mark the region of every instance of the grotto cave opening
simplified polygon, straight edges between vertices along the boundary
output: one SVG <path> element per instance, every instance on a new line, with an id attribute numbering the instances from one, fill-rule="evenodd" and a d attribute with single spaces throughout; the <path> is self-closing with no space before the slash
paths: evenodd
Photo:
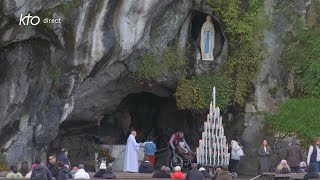
<path id="1" fill-rule="evenodd" d="M 120 103 L 114 112 L 107 114 L 105 114 L 99 127 L 96 120 L 92 121 L 92 123 L 87 122 L 78 122 L 75 120 L 63 122 L 60 126 L 59 132 L 57 137 L 50 147 L 50 152 L 57 151 L 59 148 L 64 147 L 70 149 L 69 155 L 71 162 L 75 165 L 85 162 L 88 167 L 92 167 L 94 158 L 92 150 L 97 144 L 120 145 L 124 145 L 128 136 L 130 130 L 137 130 L 137 142 L 143 142 L 149 136 L 153 137 L 157 146 L 158 150 L 165 149 L 172 133 L 180 130 L 185 132 L 187 141 L 192 148 L 196 148 L 198 138 L 199 140 L 201 129 L 201 118 L 206 118 L 198 116 L 195 119 L 193 112 L 188 110 L 178 110 L 174 96 L 162 97 L 146 92 L 128 94 Z M 164 162 L 166 154 L 165 150 L 158 152 L 157 157 L 156 166 L 161 166 Z"/>

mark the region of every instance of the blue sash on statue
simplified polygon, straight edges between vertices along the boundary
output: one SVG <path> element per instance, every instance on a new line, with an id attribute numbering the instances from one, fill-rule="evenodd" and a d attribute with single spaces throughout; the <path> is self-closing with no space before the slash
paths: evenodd
<path id="1" fill-rule="evenodd" d="M 210 34 L 210 31 L 206 31 L 206 35 L 205 46 L 205 53 L 209 53 L 209 40 L 210 36 L 209 38 Z"/>

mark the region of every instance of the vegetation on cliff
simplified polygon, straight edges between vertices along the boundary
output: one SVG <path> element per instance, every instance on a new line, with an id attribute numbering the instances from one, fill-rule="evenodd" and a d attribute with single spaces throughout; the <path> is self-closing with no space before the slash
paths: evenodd
<path id="1" fill-rule="evenodd" d="M 219 73 L 215 74 L 212 73 L 196 76 L 188 80 L 184 80 L 179 83 L 177 90 L 175 94 L 179 108 L 183 109 L 187 108 L 200 109 L 207 107 L 211 98 L 212 87 L 216 85 L 218 92 L 217 105 L 223 108 L 231 104 L 243 105 L 247 96 L 251 82 L 255 76 L 259 66 L 260 61 L 263 55 L 263 46 L 261 42 L 263 35 L 263 31 L 268 23 L 263 13 L 263 6 L 262 1 L 250 0 L 247 7 L 243 8 L 240 1 L 236 0 L 225 1 L 223 0 L 209 0 L 208 2 L 211 6 L 213 11 L 219 18 L 223 24 L 225 33 L 228 39 L 229 51 L 229 55 L 222 65 Z M 187 86 L 191 90 L 184 91 Z"/>
<path id="2" fill-rule="evenodd" d="M 320 103 L 320 99 L 315 98 L 311 98 L 299 99 L 291 98 L 281 105 L 277 112 L 273 115 L 267 115 L 268 120 L 270 128 L 274 133 L 295 134 L 301 141 L 302 145 L 306 146 L 311 143 L 314 137 L 320 137 L 320 130 L 319 132 L 320 123 L 319 119 L 320 115 L 320 109 L 319 105 Z"/>
<path id="3" fill-rule="evenodd" d="M 262 41 L 263 35 L 263 31 L 266 27 L 267 22 L 263 12 L 263 2 L 258 0 L 250 0 L 246 7 L 242 6 L 241 1 L 237 0 L 223 1 L 225 0 L 209 0 L 208 3 L 212 7 L 213 13 L 221 20 L 226 35 L 228 39 L 229 52 L 229 56 L 225 59 L 219 72 L 215 74 L 211 73 L 200 75 L 196 75 L 186 76 L 186 56 L 180 57 L 175 54 L 174 48 L 169 48 L 162 54 L 158 54 L 148 53 L 144 54 L 139 63 L 136 74 L 139 79 L 151 81 L 163 76 L 164 73 L 169 70 L 174 73 L 179 81 L 177 89 L 175 93 L 177 104 L 180 109 L 202 109 L 207 107 L 210 102 L 213 85 L 217 87 L 218 98 L 217 101 L 219 107 L 223 108 L 231 104 L 243 105 L 247 96 L 251 82 L 255 76 L 262 58 L 264 49 Z"/>
<path id="4" fill-rule="evenodd" d="M 282 1 L 278 8 L 294 23 L 294 27 L 292 33 L 285 37 L 284 42 L 287 46 L 287 47 L 283 56 L 283 64 L 285 68 L 286 74 L 290 75 L 294 80 L 294 87 L 291 91 L 289 99 L 281 105 L 275 114 L 267 116 L 268 124 L 274 133 L 275 132 L 288 133 L 297 135 L 303 145 L 309 144 L 314 137 L 319 137 L 320 135 L 318 128 L 320 124 L 319 118 L 320 106 L 319 108 L 320 99 L 320 46 L 320 19 L 315 19 L 314 23 L 311 24 L 306 22 L 307 27 L 301 21 L 301 17 L 287 1 Z M 309 13 L 309 21 L 311 16 L 320 17 L 320 1 L 314 1 L 315 3 Z"/>
<path id="5" fill-rule="evenodd" d="M 137 69 L 135 73 L 136 78 L 143 81 L 153 81 L 157 79 L 163 78 L 164 76 L 170 74 L 167 72 L 169 72 L 177 78 L 179 79 L 184 77 L 186 72 L 186 69 L 187 61 L 185 56 L 179 56 L 176 52 L 176 46 L 167 47 L 164 51 L 159 53 L 147 52 L 142 55 L 142 57 L 139 62 Z"/>

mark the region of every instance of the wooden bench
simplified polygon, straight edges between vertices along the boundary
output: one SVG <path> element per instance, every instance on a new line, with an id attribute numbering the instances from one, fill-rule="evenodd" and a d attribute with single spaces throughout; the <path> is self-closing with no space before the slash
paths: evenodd
<path id="1" fill-rule="evenodd" d="M 286 177 L 290 179 L 303 179 L 305 174 L 303 173 L 292 173 L 288 174 L 275 174 L 275 178 L 278 178 L 276 177 L 280 178 L 283 177 L 281 178 L 286 178 Z"/>
<path id="2" fill-rule="evenodd" d="M 261 177 L 261 179 L 269 180 L 273 180 L 276 174 L 277 173 L 269 172 L 263 172 L 260 177 Z"/>

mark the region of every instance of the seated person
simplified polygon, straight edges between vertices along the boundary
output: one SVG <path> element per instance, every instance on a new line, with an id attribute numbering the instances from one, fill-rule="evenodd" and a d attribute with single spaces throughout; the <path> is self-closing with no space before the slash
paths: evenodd
<path id="1" fill-rule="evenodd" d="M 198 164 L 196 163 L 192 163 L 192 168 L 186 175 L 186 180 L 203 180 L 205 179 L 202 173 L 202 172 L 199 171 L 197 167 L 198 167 Z"/>
<path id="2" fill-rule="evenodd" d="M 69 179 L 69 166 L 64 164 L 63 162 L 59 161 L 58 161 L 56 165 L 58 166 L 58 174 L 56 179 L 60 180 Z"/>
<path id="3" fill-rule="evenodd" d="M 211 178 L 211 175 L 207 172 L 205 168 L 201 167 L 200 169 L 199 167 L 199 171 L 203 174 L 204 178 Z"/>
<path id="4" fill-rule="evenodd" d="M 69 178 L 74 178 L 74 176 L 77 172 L 79 170 L 78 167 L 74 166 L 76 167 L 73 167 L 69 174 L 72 176 Z"/>
<path id="5" fill-rule="evenodd" d="M 307 168 L 307 166 L 305 162 L 300 162 L 299 169 L 299 173 L 305 173 Z"/>
<path id="6" fill-rule="evenodd" d="M 307 172 L 304 176 L 304 180 L 313 179 L 319 179 L 319 175 L 317 171 L 315 169 L 314 165 L 310 164 L 307 168 L 306 170 Z"/>
<path id="7" fill-rule="evenodd" d="M 231 175 L 228 171 L 228 168 L 226 167 L 222 167 L 221 170 L 222 171 L 218 173 L 216 180 L 232 180 L 232 176 Z"/>
<path id="8" fill-rule="evenodd" d="M 291 173 L 290 168 L 286 160 L 281 160 L 280 164 L 278 165 L 276 169 L 276 173 L 281 174 L 287 174 Z M 282 179 L 286 180 L 287 179 L 291 179 L 288 177 L 279 177 L 274 179 Z"/>
<path id="9" fill-rule="evenodd" d="M 23 177 L 19 171 L 18 173 L 17 167 L 14 165 L 10 166 L 11 173 L 10 171 L 9 175 L 8 173 L 6 177 L 8 179 L 22 179 Z"/>
<path id="10" fill-rule="evenodd" d="M 193 155 L 192 155 L 191 151 L 189 151 L 186 147 L 186 143 L 184 141 L 180 141 L 176 147 L 177 150 L 179 154 L 180 155 L 185 159 L 191 160 L 193 159 Z"/>
<path id="11" fill-rule="evenodd" d="M 189 146 L 185 140 L 184 135 L 185 134 L 181 131 L 174 133 L 171 137 L 168 143 L 169 145 L 169 147 L 167 151 L 166 164 L 167 168 L 168 166 L 169 168 L 172 157 L 173 153 L 176 149 L 176 147 L 179 147 L 179 142 L 184 142 L 184 147 L 185 147 L 193 154 Z M 179 153 L 179 150 L 178 151 Z M 183 150 L 182 151 L 183 153 Z"/>
<path id="12" fill-rule="evenodd" d="M 189 152 L 188 149 L 187 150 L 183 141 L 181 141 L 180 143 L 179 141 L 179 146 L 181 154 L 182 153 L 188 153 Z"/>
<path id="13" fill-rule="evenodd" d="M 98 177 L 102 178 L 102 175 L 106 173 L 107 171 L 106 170 L 107 168 L 106 163 L 102 162 L 100 165 L 99 170 L 95 173 L 93 177 Z"/>
<path id="14" fill-rule="evenodd" d="M 214 172 L 214 175 L 212 176 L 212 180 L 216 180 L 218 175 L 222 170 L 221 167 L 217 167 Z"/>
<path id="15" fill-rule="evenodd" d="M 146 157 L 143 162 L 140 164 L 139 169 L 139 173 L 151 173 L 149 174 L 153 173 L 153 168 L 151 164 L 147 159 Z"/>
<path id="16" fill-rule="evenodd" d="M 185 177 L 185 176 L 181 171 L 181 167 L 180 166 L 176 166 L 175 168 L 174 166 L 174 171 L 175 171 L 171 176 L 172 179 L 184 179 Z"/>
<path id="17" fill-rule="evenodd" d="M 90 177 L 88 173 L 84 170 L 84 166 L 83 164 L 79 164 L 77 172 L 75 173 L 73 177 L 75 178 L 73 179 L 90 179 Z"/>
<path id="18" fill-rule="evenodd" d="M 31 171 L 25 175 L 27 176 L 23 177 L 26 179 L 30 179 L 32 172 L 33 168 L 37 165 L 36 164 L 32 164 L 31 169 Z"/>
<path id="19" fill-rule="evenodd" d="M 19 171 L 23 177 L 27 176 L 25 175 L 28 174 L 30 170 L 28 164 L 27 160 L 26 162 L 25 160 L 23 163 L 22 161 L 21 167 Z"/>
<path id="20" fill-rule="evenodd" d="M 153 174 L 152 178 L 171 178 L 171 176 L 168 172 L 170 169 L 165 166 L 162 166 L 160 170 L 160 171 L 157 172 Z"/>
<path id="21" fill-rule="evenodd" d="M 112 168 L 113 167 L 108 166 L 106 169 L 106 173 L 105 173 L 102 175 L 102 179 L 116 179 L 116 175 L 114 173 L 113 175 Z"/>

